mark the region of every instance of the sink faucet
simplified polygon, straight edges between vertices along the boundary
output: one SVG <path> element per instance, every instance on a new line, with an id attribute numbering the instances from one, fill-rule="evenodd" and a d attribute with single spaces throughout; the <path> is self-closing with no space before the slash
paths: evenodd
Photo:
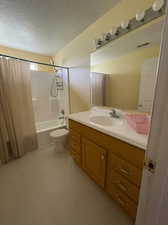
<path id="1" fill-rule="evenodd" d="M 110 113 L 109 111 L 110 116 L 114 118 L 119 118 L 121 117 L 117 114 L 116 109 L 112 109 Z"/>

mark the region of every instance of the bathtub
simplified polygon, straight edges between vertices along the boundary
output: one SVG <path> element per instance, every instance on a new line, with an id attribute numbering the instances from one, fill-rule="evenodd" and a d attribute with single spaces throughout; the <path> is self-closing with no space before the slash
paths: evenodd
<path id="1" fill-rule="evenodd" d="M 64 119 L 60 119 L 56 120 L 53 120 L 41 122 L 36 123 L 36 128 L 38 143 L 39 148 L 45 148 L 49 147 L 53 145 L 52 141 L 49 135 L 50 132 L 54 130 L 64 128 L 66 127 L 66 123 Z"/>
<path id="2" fill-rule="evenodd" d="M 65 127 L 65 121 L 62 119 L 58 119 L 56 120 L 52 120 L 40 122 L 36 123 L 36 132 L 39 133 L 52 130 L 55 129 L 56 129 L 60 128 Z"/>

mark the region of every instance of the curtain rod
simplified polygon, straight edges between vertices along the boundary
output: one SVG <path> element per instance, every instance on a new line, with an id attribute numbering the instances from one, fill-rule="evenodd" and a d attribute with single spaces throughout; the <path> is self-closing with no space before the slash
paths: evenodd
<path id="1" fill-rule="evenodd" d="M 5 57 L 11 58 L 16 60 L 20 60 L 25 62 L 34 63 L 42 65 L 54 67 L 66 69 L 69 69 L 69 67 L 58 66 L 53 64 L 54 65 L 45 63 L 29 60 L 25 59 L 12 56 L 1 54 L 0 55 L 0 56 Z"/>

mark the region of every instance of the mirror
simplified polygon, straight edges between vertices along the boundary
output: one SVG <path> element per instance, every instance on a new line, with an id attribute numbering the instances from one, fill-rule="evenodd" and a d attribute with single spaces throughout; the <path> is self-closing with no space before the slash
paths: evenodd
<path id="1" fill-rule="evenodd" d="M 97 50 L 91 54 L 91 101 L 93 106 L 106 106 L 118 108 L 126 110 L 137 110 L 147 112 L 151 111 L 154 96 L 154 92 L 156 80 L 157 68 L 160 50 L 161 36 L 163 17 L 157 19 L 111 42 L 105 46 Z"/>

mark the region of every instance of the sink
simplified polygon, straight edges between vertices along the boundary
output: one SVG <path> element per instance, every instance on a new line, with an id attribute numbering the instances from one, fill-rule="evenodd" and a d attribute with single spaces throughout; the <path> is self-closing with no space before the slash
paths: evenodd
<path id="1" fill-rule="evenodd" d="M 94 116 L 90 117 L 90 122 L 103 126 L 110 126 L 114 125 L 114 123 L 113 118 L 112 118 L 108 116 Z"/>

